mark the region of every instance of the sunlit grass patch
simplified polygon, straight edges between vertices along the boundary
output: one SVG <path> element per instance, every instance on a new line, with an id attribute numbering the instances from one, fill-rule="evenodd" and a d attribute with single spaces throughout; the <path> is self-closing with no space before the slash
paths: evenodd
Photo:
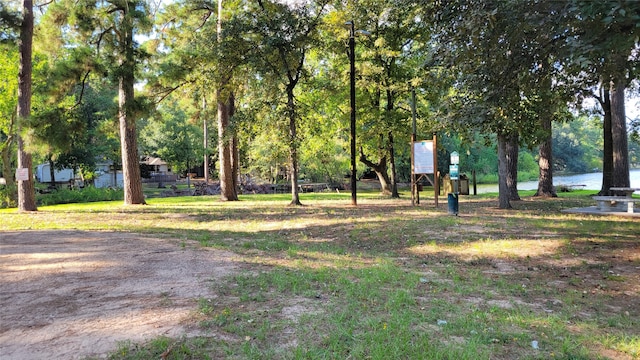
<path id="1" fill-rule="evenodd" d="M 366 258 L 350 254 L 337 254 L 325 252 L 301 250 L 295 247 L 291 246 L 286 249 L 286 255 L 274 257 L 264 253 L 257 254 L 245 260 L 248 263 L 285 267 L 293 269 L 304 269 L 309 268 L 313 269 L 330 268 L 344 269 L 351 268 L 361 268 L 375 266 L 379 264 L 382 260 L 378 258 Z"/>
<path id="2" fill-rule="evenodd" d="M 640 358 L 640 336 L 614 335 L 607 335 L 601 336 L 598 340 L 605 348 L 621 352 L 628 355 L 633 359 Z"/>
<path id="3" fill-rule="evenodd" d="M 459 243 L 440 243 L 432 242 L 425 244 L 412 247 L 409 252 L 418 255 L 435 255 L 442 254 L 467 260 L 479 258 L 511 258 L 516 257 L 521 258 L 543 256 L 548 256 L 557 252 L 565 243 L 564 241 L 552 239 L 543 240 L 537 239 L 524 239 L 504 240 L 484 239 L 479 241 Z"/>

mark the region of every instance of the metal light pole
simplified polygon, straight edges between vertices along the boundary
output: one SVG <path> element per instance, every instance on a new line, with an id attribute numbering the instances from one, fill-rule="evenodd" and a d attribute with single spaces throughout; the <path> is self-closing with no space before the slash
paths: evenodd
<path id="1" fill-rule="evenodd" d="M 355 25 L 353 19 L 345 23 L 345 27 L 349 30 L 348 54 L 350 63 L 350 105 L 351 109 L 350 114 L 350 135 L 351 141 L 350 145 L 351 153 L 351 181 L 352 205 L 357 205 L 357 196 L 356 183 L 357 179 L 356 160 L 356 112 L 355 63 L 355 38 L 356 34 L 368 36 L 371 34 L 367 31 L 363 30 L 355 30 Z"/>
<path id="2" fill-rule="evenodd" d="M 348 52 L 350 64 L 350 132 L 351 170 L 351 202 L 353 206 L 357 205 L 357 194 L 356 183 L 357 179 L 356 160 L 356 106 L 355 83 L 355 26 L 353 21 L 348 21 L 345 26 L 349 27 L 350 34 L 349 35 L 349 48 Z"/>

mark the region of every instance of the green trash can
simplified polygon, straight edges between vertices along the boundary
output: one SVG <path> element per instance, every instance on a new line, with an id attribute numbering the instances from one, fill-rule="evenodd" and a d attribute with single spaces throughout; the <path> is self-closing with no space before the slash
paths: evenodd
<path id="1" fill-rule="evenodd" d="M 458 214 L 458 195 L 454 193 L 448 193 L 448 214 L 449 214 L 457 216 Z"/>

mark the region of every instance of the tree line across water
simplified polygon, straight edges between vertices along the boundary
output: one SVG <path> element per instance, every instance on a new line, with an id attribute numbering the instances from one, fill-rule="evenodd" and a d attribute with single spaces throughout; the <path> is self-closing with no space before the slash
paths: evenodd
<path id="1" fill-rule="evenodd" d="M 518 172 L 539 178 L 539 196 L 554 196 L 553 170 L 580 172 L 598 167 L 604 172 L 602 193 L 614 186 L 629 186 L 629 164 L 638 164 L 637 144 L 629 141 L 629 134 L 639 127 L 638 120 L 627 121 L 624 95 L 637 93 L 638 78 L 640 3 L 636 1 L 542 1 L 527 0 L 483 1 L 431 1 L 385 0 L 347 1 L 311 0 L 292 3 L 269 0 L 241 1 L 177 1 L 169 3 L 138 0 L 57 0 L 40 3 L 27 0 L 3 2 L 0 6 L 2 56 L 0 74 L 6 81 L 0 94 L 0 146 L 6 197 L 16 199 L 21 210 L 36 210 L 32 180 L 13 181 L 16 168 L 32 169 L 33 159 L 79 169 L 90 180 L 96 161 L 109 160 L 124 171 L 124 204 L 144 204 L 139 164 L 141 155 L 158 155 L 182 172 L 204 162 L 205 174 L 219 178 L 222 200 L 237 200 L 238 174 L 250 174 L 258 179 L 274 179 L 284 171 L 291 184 L 292 204 L 299 204 L 299 180 L 341 182 L 350 171 L 350 55 L 355 59 L 356 147 L 359 173 L 375 172 L 385 193 L 398 197 L 397 185 L 410 174 L 410 141 L 415 117 L 417 139 L 438 135 L 440 157 L 448 160 L 447 153 L 455 149 L 462 153 L 462 169 L 488 176 L 498 173 L 501 208 L 511 208 L 510 200 L 517 199 Z M 570 121 L 586 110 L 599 113 L 595 120 Z M 587 98 L 596 100 L 594 109 L 581 108 Z M 354 54 L 346 54 L 350 36 L 355 43 Z"/>

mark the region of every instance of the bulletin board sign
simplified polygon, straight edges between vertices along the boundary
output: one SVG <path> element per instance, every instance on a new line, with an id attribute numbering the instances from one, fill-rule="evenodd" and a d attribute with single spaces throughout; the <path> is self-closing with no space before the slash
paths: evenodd
<path id="1" fill-rule="evenodd" d="M 414 162 L 414 174 L 434 174 L 434 141 L 430 140 L 423 140 L 425 141 L 414 142 L 413 146 Z"/>
<path id="2" fill-rule="evenodd" d="M 419 192 L 421 188 L 418 184 L 422 179 L 426 179 L 434 187 L 434 198 L 435 206 L 438 207 L 439 180 L 437 156 L 437 138 L 434 133 L 432 140 L 428 140 L 416 141 L 414 133 L 412 139 L 411 154 L 412 158 L 411 163 L 411 168 L 412 205 L 420 204 L 420 199 Z M 432 179 L 427 175 L 432 175 Z"/>

